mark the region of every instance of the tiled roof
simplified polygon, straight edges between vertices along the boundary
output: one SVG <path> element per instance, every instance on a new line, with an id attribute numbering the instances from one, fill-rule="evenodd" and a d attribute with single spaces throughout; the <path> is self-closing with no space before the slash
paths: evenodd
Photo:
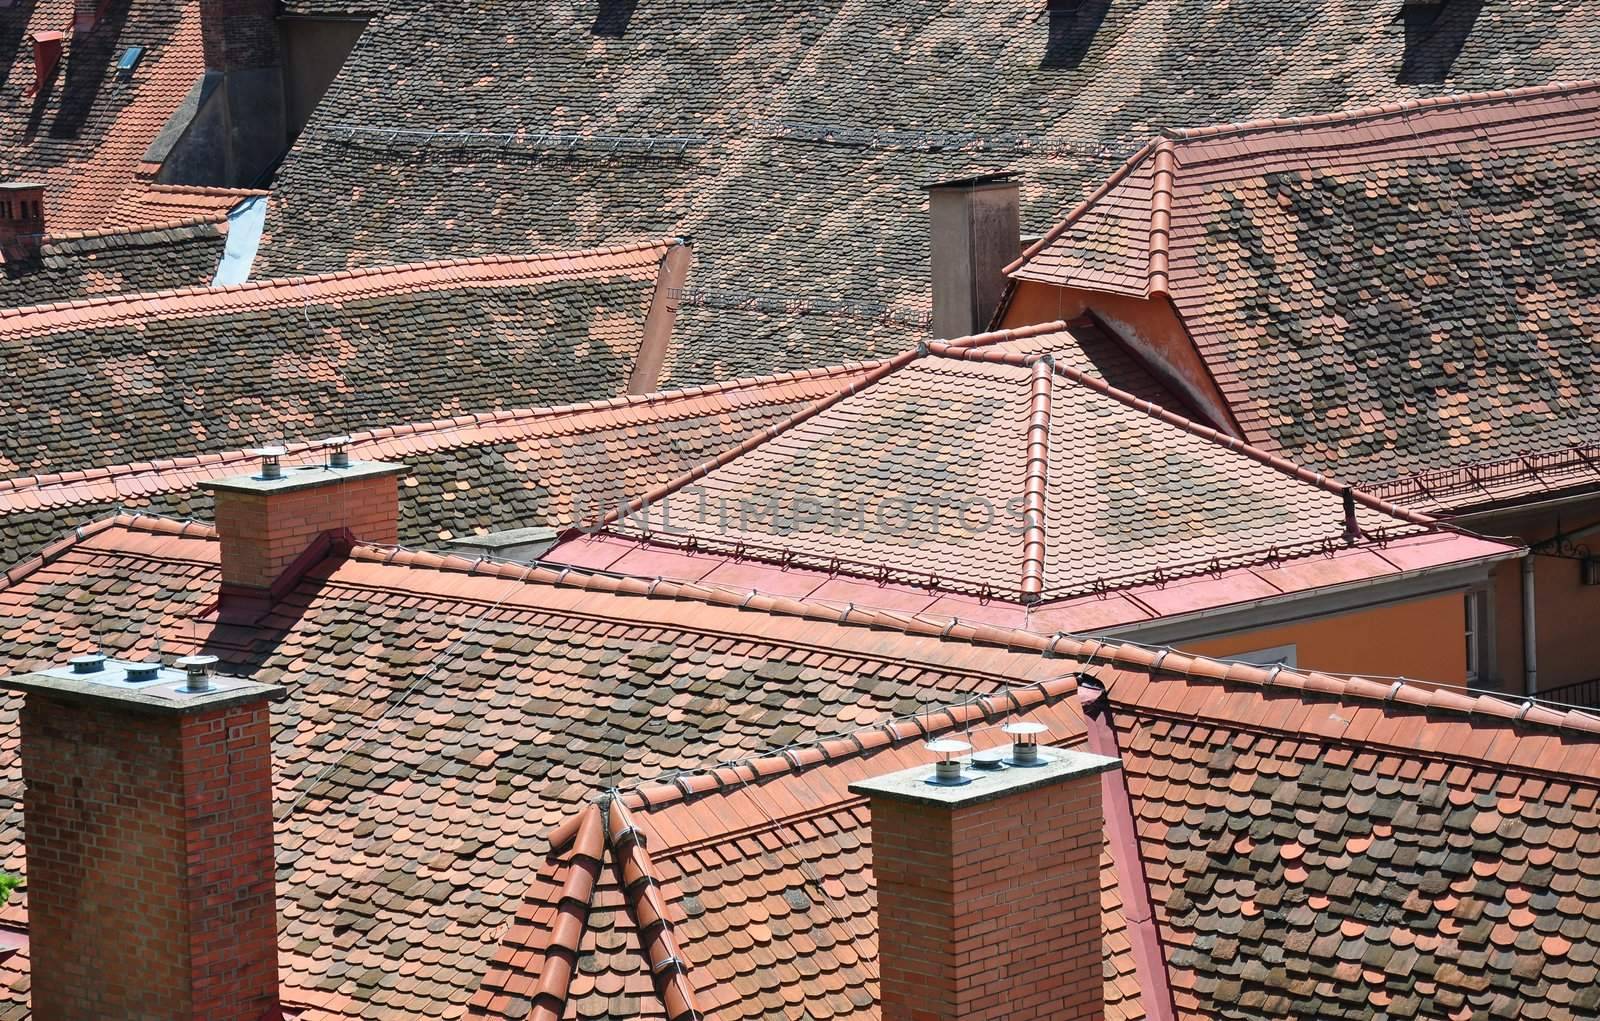
<path id="1" fill-rule="evenodd" d="M 1495 471 L 1478 487 L 1472 469 L 1531 455 L 1553 456 L 1593 442 L 1592 368 L 1600 294 L 1591 283 L 1600 276 L 1600 211 L 1589 176 L 1600 149 L 1600 84 L 1587 83 L 1426 102 L 1335 117 L 1316 117 L 1178 132 L 1152 143 L 1033 250 L 1015 274 L 1018 278 L 1136 295 L 1168 293 L 1247 439 L 1299 462 L 1369 484 L 1422 474 L 1457 473 L 1457 482 L 1437 477 L 1433 489 L 1396 485 L 1395 497 L 1433 507 L 1553 483 L 1535 461 L 1519 474 Z"/>
<path id="2" fill-rule="evenodd" d="M 464 413 L 571 403 L 624 393 L 640 347 L 661 261 L 670 241 L 565 253 L 433 263 L 256 283 L 218 289 L 197 288 L 0 311 L 0 350 L 14 378 L 0 397 L 0 475 L 17 476 L 176 456 Z"/>
<path id="3" fill-rule="evenodd" d="M 701 762 L 742 757 L 779 742 L 828 736 L 1010 680 L 1049 676 L 1059 665 L 1032 652 L 981 649 L 929 636 L 900 638 L 818 619 L 742 612 L 728 592 L 686 604 L 624 595 L 644 586 L 556 573 L 369 548 L 312 573 L 257 629 L 222 626 L 198 616 L 215 597 L 217 544 L 205 526 L 126 518 L 90 529 L 12 575 L 0 594 L 0 660 L 8 670 L 55 659 L 70 647 L 101 642 L 109 649 L 177 649 L 205 643 L 239 670 L 285 682 L 293 693 L 277 722 L 281 948 L 286 1000 L 314 1008 L 306 1017 L 459 1017 L 544 858 L 547 830 L 607 785 L 631 783 Z M 15 748 L 4 750 L 4 868 L 22 869 Z M 25 893 L 0 913 L 0 923 L 24 916 Z M 13 703 L 6 703 L 0 735 L 14 740 Z"/>
<path id="4" fill-rule="evenodd" d="M 44 242 L 37 259 L 8 261 L 0 270 L 0 308 L 28 306 L 112 294 L 206 285 L 211 281 L 223 252 L 227 222 L 225 214 L 167 222 L 150 221 L 148 228 L 51 236 Z"/>
<path id="5" fill-rule="evenodd" d="M 1154 669 L 1148 651 L 1075 643 L 1068 653 L 1111 689 L 1110 705 L 1178 1017 L 1191 1019 L 1588 1017 L 1598 1005 L 1600 866 L 1590 859 L 1600 845 L 1600 749 L 1589 718 L 1568 717 L 1586 732 L 1547 732 L 1511 722 L 1512 706 L 1416 692 L 1390 700 L 1384 684 L 1253 668 L 1230 668 L 1170 655 Z M 1020 717 L 1046 724 L 1052 745 L 1077 745 L 1084 730 L 1072 671 L 1060 677 L 852 735 L 604 795 L 566 821 L 473 1003 L 483 1016 L 588 1019 L 629 1017 L 874 1018 L 878 951 L 869 813 L 848 783 L 927 762 L 923 737 L 956 732 L 980 749 L 1004 743 L 998 725 Z M 1147 1017 L 1119 893 L 1117 847 L 1109 838 L 1102 860 L 1102 937 L 1107 1018 L 1117 1021 Z M 687 966 L 670 985 L 658 978 L 669 955 Z"/>
<path id="6" fill-rule="evenodd" d="M 209 527 L 147 517 L 105 520 L 9 574 L 0 589 L 0 658 L 9 671 L 39 666 L 97 645 L 113 654 L 217 652 L 232 671 L 287 685 L 291 698 L 275 713 L 281 965 L 285 999 L 307 1019 L 465 1016 L 474 1001 L 492 1017 L 525 1017 L 531 1005 L 556 882 L 566 886 L 570 820 L 608 790 L 627 790 L 664 884 L 660 896 L 706 1017 L 797 1017 L 809 982 L 827 993 L 803 1004 L 815 1016 L 871 1016 L 872 939 L 838 940 L 839 924 L 863 926 L 872 904 L 863 812 L 840 790 L 869 764 L 899 760 L 928 726 L 947 727 L 973 711 L 1044 713 L 1059 744 L 1077 737 L 1069 676 L 1087 665 L 1112 689 L 1162 923 L 1181 954 L 1173 979 L 1189 1017 L 1232 1016 L 1232 974 L 1250 997 L 1309 967 L 1320 982 L 1379 986 L 1401 1003 L 1409 990 L 1493 1017 L 1549 1007 L 1548 1018 L 1577 1018 L 1591 993 L 1600 856 L 1592 853 L 1600 718 L 1425 687 L 1256 668 L 977 624 L 772 597 L 701 585 L 643 582 L 363 546 L 313 568 L 267 617 L 252 627 L 215 623 L 217 543 Z M 653 1017 L 639 974 L 638 905 L 603 884 L 566 1016 Z M 1392 960 L 1352 972 L 1325 952 L 1271 945 L 1254 919 L 1322 936 L 1360 920 L 1362 948 L 1394 946 Z M 23 869 L 13 699 L 0 712 L 3 867 Z M 1220 838 L 1206 830 L 1216 820 L 1263 848 L 1293 841 L 1304 854 L 1222 857 L 1231 878 L 1209 891 L 1184 872 Z M 1106 938 L 1116 1017 L 1139 1017 L 1128 983 L 1126 942 L 1115 912 Z M 1442 762 L 1475 803 L 1436 827 L 1429 789 Z M 1296 994 L 1294 1015 L 1271 999 L 1257 1017 L 1323 1016 L 1355 993 L 1341 987 Z M 1511 926 L 1487 972 L 1469 973 L 1481 918 Z M 1488 873 L 1433 902 L 1433 875 L 1459 875 L 1459 858 Z M 1512 986 L 1500 979 L 1538 964 L 1516 941 L 1535 932 L 1546 971 Z M 1495 803 L 1496 837 L 1479 791 L 1516 789 L 1520 800 Z M 26 890 L 0 912 L 0 925 L 26 920 Z M 751 758 L 755 764 L 702 774 L 702 765 Z M 1248 749 L 1230 760 L 1210 734 Z M 1184 730 L 1157 746 L 1148 737 L 1180 723 Z M 1242 918 L 1234 937 L 1207 937 Z"/>
<path id="7" fill-rule="evenodd" d="M 975 596 L 986 618 L 1068 631 L 1124 624 L 1327 585 L 1510 553 L 1513 548 L 1437 529 L 1431 520 L 1353 492 L 1360 535 L 1346 538 L 1342 486 L 1155 406 L 1073 366 L 1115 344 L 1094 321 L 1080 320 L 930 345 L 888 361 L 856 383 L 639 500 L 646 512 L 612 517 L 604 538 L 573 538 L 549 555 L 557 561 L 648 577 L 689 578 L 965 616 Z M 1127 359 L 1101 363 L 1148 390 L 1153 384 Z"/>
<path id="8" fill-rule="evenodd" d="M 694 236 L 699 254 L 672 378 L 680 384 L 893 353 L 929 314 L 929 249 L 924 184 L 1003 169 L 1023 173 L 1024 228 L 1044 229 L 1158 128 L 1350 108 L 1431 95 L 1600 75 L 1600 9 L 1570 0 L 1452 0 L 1432 31 L 1406 21 L 1396 0 L 1379 10 L 1345 0 L 1267 0 L 1223 5 L 1205 0 L 1086 0 L 1077 18 L 1051 19 L 1043 3 L 955 2 L 872 4 L 809 0 L 740 5 L 697 0 L 670 4 L 605 4 L 617 17 L 597 17 L 597 5 L 354 4 L 377 13 L 291 153 L 276 185 L 259 271 L 286 274 L 457 254 L 596 243 L 621 219 L 642 230 Z M 588 136 L 574 155 L 546 132 Z M 612 155 L 613 137 L 637 141 Z"/>
<path id="9" fill-rule="evenodd" d="M 243 201 L 268 195 L 267 191 L 256 189 L 153 184 L 141 190 L 124 194 L 110 214 L 111 221 L 128 230 L 136 229 L 148 224 L 158 224 L 185 218 L 220 220 Z"/>
<path id="10" fill-rule="evenodd" d="M 563 528 L 671 480 L 858 379 L 874 366 L 854 364 L 801 373 L 546 409 L 493 412 L 352 434 L 349 451 L 357 458 L 405 462 L 412 470 L 401 486 L 400 538 L 405 545 L 424 547 L 476 533 L 538 525 Z M 197 487 L 204 481 L 239 474 L 256 462 L 247 452 L 235 451 L 150 463 L 99 468 L 0 481 L 0 566 L 12 565 L 80 523 L 126 509 L 185 518 L 210 518 L 210 495 Z M 289 445 L 290 462 L 323 456 L 314 442 Z"/>
<path id="11" fill-rule="evenodd" d="M 74 6 L 66 0 L 45 0 L 0 8 L 0 102 L 8 112 L 0 121 L 0 180 L 24 177 L 48 183 L 45 205 L 48 231 L 86 230 L 108 226 L 133 227 L 179 219 L 170 212 L 139 223 L 128 215 L 151 185 L 153 169 L 143 162 L 147 150 L 204 72 L 198 1 L 139 0 L 107 5 L 105 19 L 94 32 L 71 35 L 53 83 L 38 99 L 25 94 L 35 83 L 30 35 L 38 31 L 70 31 Z M 142 46 L 146 52 L 130 80 L 120 81 L 114 67 L 129 46 Z"/>

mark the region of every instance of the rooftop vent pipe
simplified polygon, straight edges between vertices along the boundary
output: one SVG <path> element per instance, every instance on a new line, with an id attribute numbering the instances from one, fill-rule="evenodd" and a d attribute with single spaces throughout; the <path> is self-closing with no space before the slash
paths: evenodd
<path id="1" fill-rule="evenodd" d="M 1362 536 L 1356 516 L 1356 507 L 1353 487 L 1345 486 L 1342 492 L 1344 529 L 1343 538 L 1348 543 L 1353 542 Z"/>
<path id="2" fill-rule="evenodd" d="M 276 445 L 268 445 L 247 451 L 250 455 L 260 457 L 261 461 L 260 473 L 257 478 L 264 481 L 281 479 L 283 477 L 281 460 L 286 452 L 284 447 Z"/>
<path id="3" fill-rule="evenodd" d="M 194 655 L 179 659 L 176 665 L 184 671 L 186 676 L 185 690 L 190 693 L 203 693 L 211 690 L 211 679 L 213 670 L 218 660 L 214 655 Z"/>
<path id="4" fill-rule="evenodd" d="M 1002 730 L 1012 737 L 1011 754 L 1007 762 L 1011 766 L 1025 768 L 1046 765 L 1046 760 L 1040 757 L 1038 739 L 1040 734 L 1047 732 L 1048 728 L 1040 723 L 1028 721 L 1019 721 L 1005 725 Z"/>
<path id="5" fill-rule="evenodd" d="M 968 742 L 952 738 L 942 738 L 928 742 L 925 747 L 928 751 L 941 756 L 935 767 L 935 773 L 926 779 L 926 783 L 937 786 L 960 786 L 971 782 L 971 778 L 962 772 L 960 760 L 952 757 L 971 751 L 972 747 Z"/>
<path id="6" fill-rule="evenodd" d="M 127 665 L 125 673 L 125 680 L 129 683 L 143 683 L 158 680 L 162 666 L 158 660 L 145 663 L 131 664 Z"/>
<path id="7" fill-rule="evenodd" d="M 348 448 L 352 438 L 346 435 L 325 438 L 322 443 L 329 451 L 328 456 L 327 467 L 337 469 L 350 468 L 350 456 Z"/>
<path id="8" fill-rule="evenodd" d="M 104 668 L 105 656 L 97 653 L 74 656 L 70 661 L 73 673 L 81 675 L 101 672 Z"/>

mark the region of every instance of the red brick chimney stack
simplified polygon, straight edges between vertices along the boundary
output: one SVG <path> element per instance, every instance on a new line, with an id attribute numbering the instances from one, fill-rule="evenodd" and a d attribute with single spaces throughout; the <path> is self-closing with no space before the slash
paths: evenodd
<path id="1" fill-rule="evenodd" d="M 21 181 L 0 184 L 0 257 L 0 264 L 9 259 L 28 258 L 37 253 L 45 231 L 44 204 L 46 186 L 41 183 Z"/>
<path id="2" fill-rule="evenodd" d="M 215 497 L 215 520 L 221 544 L 221 570 L 224 602 L 237 598 L 272 600 L 277 594 L 272 587 L 284 579 L 293 579 L 295 565 L 322 559 L 330 541 L 398 542 L 399 511 L 397 477 L 409 471 L 403 464 L 343 461 L 336 454 L 323 464 L 282 466 L 282 448 L 261 448 L 262 468 L 255 474 L 204 483 Z"/>
<path id="3" fill-rule="evenodd" d="M 80 656 L 73 666 L 0 680 L 0 687 L 25 694 L 19 718 L 29 913 L 32 1017 L 41 1021 L 87 1021 L 121 1017 L 170 1021 L 259 1021 L 278 1005 L 275 878 L 269 702 L 286 697 L 283 688 L 212 676 L 206 663 L 194 663 L 195 682 L 179 670 L 118 663 Z"/>
<path id="4" fill-rule="evenodd" d="M 960 786 L 933 785 L 934 764 L 851 784 L 850 792 L 870 797 L 873 864 L 878 904 L 881 1019 L 889 1021 L 1102 1021 L 1104 1012 L 1099 863 L 1104 842 L 1100 774 L 1121 765 L 1115 759 L 1062 749 L 1039 749 L 1036 764 L 982 771 L 966 766 Z"/>

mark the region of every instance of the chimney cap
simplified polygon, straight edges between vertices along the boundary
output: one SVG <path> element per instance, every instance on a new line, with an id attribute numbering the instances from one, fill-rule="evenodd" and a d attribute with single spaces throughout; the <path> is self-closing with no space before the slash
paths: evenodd
<path id="1" fill-rule="evenodd" d="M 948 190 L 969 190 L 977 188 L 1007 186 L 1020 183 L 1022 174 L 1009 171 L 1002 171 L 924 185 L 923 191 Z"/>
<path id="2" fill-rule="evenodd" d="M 384 462 L 353 461 L 348 469 L 336 469 L 322 463 L 283 466 L 281 477 L 273 479 L 265 479 L 253 474 L 210 480 L 200 483 L 201 487 L 214 492 L 251 493 L 278 493 L 327 485 L 373 476 L 409 474 L 408 465 Z"/>
<path id="3" fill-rule="evenodd" d="M 262 700 L 282 701 L 289 695 L 284 687 L 224 676 L 211 676 L 208 689 L 196 693 L 189 690 L 186 671 L 151 663 L 105 659 L 101 669 L 90 673 L 77 673 L 77 661 L 83 657 L 76 657 L 67 665 L 19 675 L 0 677 L 0 690 L 43 695 L 69 702 L 101 706 L 140 715 L 183 715 Z M 213 656 L 196 656 L 178 660 L 180 668 L 188 660 L 216 662 Z"/>
<path id="4" fill-rule="evenodd" d="M 976 771 L 966 774 L 972 781 L 958 787 L 927 784 L 928 768 L 925 764 L 883 776 L 852 782 L 847 789 L 851 794 L 952 809 L 994 800 L 1071 779 L 1105 772 L 1120 767 L 1120 760 L 1071 749 L 1052 748 L 1041 752 L 1042 767 L 1032 769 L 992 772 Z"/>

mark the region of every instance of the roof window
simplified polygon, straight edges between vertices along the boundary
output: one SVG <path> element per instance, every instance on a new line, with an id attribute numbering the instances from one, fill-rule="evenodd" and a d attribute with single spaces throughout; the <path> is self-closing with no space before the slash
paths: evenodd
<path id="1" fill-rule="evenodd" d="M 117 80 L 126 81 L 131 79 L 133 73 L 141 61 L 145 51 L 142 46 L 130 46 L 123 53 L 116 66 Z"/>

